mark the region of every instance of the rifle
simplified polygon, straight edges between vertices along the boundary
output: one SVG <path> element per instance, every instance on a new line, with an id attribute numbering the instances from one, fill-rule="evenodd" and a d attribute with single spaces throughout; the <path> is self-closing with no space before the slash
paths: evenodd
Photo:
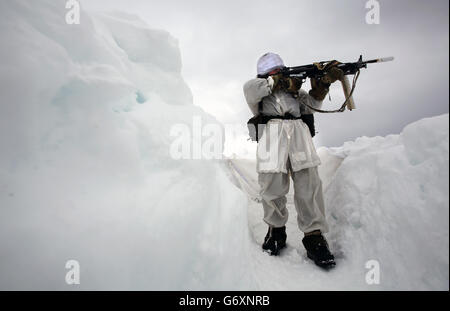
<path id="1" fill-rule="evenodd" d="M 283 68 L 280 73 L 285 77 L 289 77 L 294 76 L 302 79 L 311 78 L 319 79 L 325 75 L 330 64 L 335 64 L 336 67 L 341 69 L 344 73 L 344 77 L 341 82 L 346 98 L 346 100 L 340 109 L 332 111 L 326 111 L 309 107 L 315 111 L 328 113 L 331 112 L 340 112 L 344 111 L 346 106 L 350 111 L 356 108 L 352 97 L 361 68 L 367 68 L 367 64 L 387 62 L 394 60 L 394 57 L 381 58 L 365 61 L 362 60 L 362 56 L 361 54 L 357 62 L 341 63 L 334 61 L 324 61 L 302 66 L 288 67 Z M 354 75 L 353 84 L 351 87 L 347 77 L 347 75 Z"/>

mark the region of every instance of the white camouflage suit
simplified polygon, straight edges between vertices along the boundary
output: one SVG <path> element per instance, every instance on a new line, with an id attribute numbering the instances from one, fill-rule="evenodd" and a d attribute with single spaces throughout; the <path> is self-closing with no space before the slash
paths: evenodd
<path id="1" fill-rule="evenodd" d="M 317 167 L 321 162 L 316 152 L 308 126 L 301 120 L 291 120 L 273 119 L 268 122 L 258 143 L 257 152 L 257 170 L 259 174 L 258 178 L 261 189 L 261 194 L 264 211 L 264 221 L 269 225 L 275 227 L 281 227 L 285 225 L 288 219 L 288 211 L 286 207 L 286 195 L 289 191 L 290 175 L 294 183 L 294 201 L 297 214 L 297 218 L 299 229 L 305 233 L 319 230 L 323 233 L 328 232 L 328 226 L 326 221 L 321 181 L 319 177 Z M 303 104 L 305 103 L 315 108 L 321 108 L 322 101 L 317 101 L 304 90 L 299 89 L 299 96 L 295 98 L 287 92 L 279 90 L 272 92 L 273 80 L 269 78 L 256 78 L 244 83 L 244 94 L 249 107 L 254 115 L 258 114 L 258 104 L 262 100 L 262 114 L 272 116 L 282 116 L 288 113 L 299 118 L 302 114 L 309 114 L 313 112 Z"/>

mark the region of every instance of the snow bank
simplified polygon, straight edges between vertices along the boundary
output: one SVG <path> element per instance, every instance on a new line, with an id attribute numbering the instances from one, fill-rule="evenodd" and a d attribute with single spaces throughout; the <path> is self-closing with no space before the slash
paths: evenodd
<path id="1" fill-rule="evenodd" d="M 172 289 L 237 289 L 251 286 L 248 274 L 246 204 L 243 194 L 231 185 L 220 166 L 212 161 L 174 161 L 169 157 L 170 129 L 176 123 L 192 124 L 192 118 L 197 115 L 204 122 L 217 122 L 192 104 L 192 94 L 180 75 L 181 59 L 176 40 L 165 31 L 151 29 L 136 17 L 124 14 L 105 14 L 93 16 L 82 10 L 80 25 L 68 25 L 65 21 L 65 0 L 0 1 L 0 91 L 2 110 L 0 125 L 0 246 L 0 289 L 84 289 Z M 70 286 L 65 283 L 66 260 L 78 260 L 81 268 L 81 286 Z"/>
<path id="2" fill-rule="evenodd" d="M 331 179 L 325 193 L 329 221 L 331 230 L 328 235 L 333 249 L 337 251 L 339 269 L 346 272 L 348 280 L 356 280 L 350 287 L 395 290 L 448 290 L 449 268 L 449 114 L 436 117 L 424 119 L 408 125 L 400 135 L 392 135 L 385 137 L 362 137 L 353 142 L 346 143 L 340 148 L 321 148 L 320 153 L 328 156 L 328 161 L 324 161 L 322 170 Z M 364 273 L 368 271 L 360 269 L 370 260 L 377 260 L 380 265 L 380 284 L 372 287 L 365 284 Z M 341 158 L 341 164 L 332 175 L 326 166 L 335 166 L 336 162 L 332 157 Z"/>

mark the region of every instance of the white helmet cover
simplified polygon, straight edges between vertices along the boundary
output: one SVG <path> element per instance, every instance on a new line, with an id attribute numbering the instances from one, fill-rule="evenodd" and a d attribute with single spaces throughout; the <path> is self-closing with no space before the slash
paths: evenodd
<path id="1" fill-rule="evenodd" d="M 257 63 L 257 71 L 258 75 L 264 75 L 270 72 L 271 71 L 276 69 L 285 67 L 283 60 L 281 58 L 278 54 L 272 53 L 267 53 L 262 56 L 259 59 Z"/>

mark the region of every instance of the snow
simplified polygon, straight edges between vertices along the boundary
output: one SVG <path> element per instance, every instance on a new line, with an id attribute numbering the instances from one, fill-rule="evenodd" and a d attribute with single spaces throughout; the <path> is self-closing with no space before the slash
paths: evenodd
<path id="1" fill-rule="evenodd" d="M 261 221 L 263 216 L 262 209 L 254 192 L 247 190 L 257 187 L 256 167 L 254 162 L 233 160 L 235 178 L 241 180 L 240 188 L 247 192 L 250 199 L 249 210 L 249 222 L 254 244 L 254 263 L 262 273 L 256 276 L 258 287 L 267 290 L 448 290 L 449 262 L 449 115 L 447 114 L 431 118 L 423 119 L 407 126 L 400 135 L 390 135 L 386 137 L 361 137 L 338 148 L 319 148 L 318 153 L 322 161 L 319 171 L 324 187 L 327 215 L 331 230 L 326 236 L 336 257 L 337 268 L 329 272 L 323 272 L 313 266 L 306 257 L 306 252 L 300 244 L 302 238 L 296 223 L 292 187 L 288 195 L 288 208 L 291 216 L 287 224 L 288 246 L 279 259 L 260 255 L 260 247 L 268 227 Z M 366 263 L 376 259 L 380 268 L 380 284 L 370 285 L 366 283 Z"/>
<path id="2" fill-rule="evenodd" d="M 2 253 L 0 264 L 0 289 L 18 290 L 37 289 L 105 289 L 142 289 L 157 290 L 172 289 L 245 288 L 249 286 L 245 241 L 249 239 L 246 223 L 246 197 L 230 183 L 220 163 L 205 160 L 177 161 L 171 159 L 169 152 L 172 139 L 170 129 L 177 124 L 191 125 L 193 117 L 200 118 L 203 124 L 218 122 L 192 103 L 192 96 L 181 75 L 181 56 L 176 40 L 163 30 L 151 29 L 135 16 L 113 13 L 94 15 L 82 10 L 80 25 L 66 25 L 65 20 L 65 1 L 38 1 L 0 1 L 0 67 L 2 115 L 0 123 L 0 142 L 2 149 L 0 160 L 0 246 Z M 65 284 L 65 263 L 71 259 L 78 260 L 81 270 L 81 285 L 73 287 Z"/>
<path id="3" fill-rule="evenodd" d="M 164 30 L 152 29 L 136 16 L 122 13 L 93 14 L 82 10 L 81 25 L 66 25 L 64 0 L 32 0 L 0 1 L 0 91 L 2 110 L 0 125 L 0 246 L 0 290 L 321 290 L 366 289 L 373 290 L 448 289 L 448 114 L 418 121 L 406 127 L 401 134 L 384 137 L 361 137 L 338 148 L 322 148 L 318 150 L 322 163 L 319 169 L 324 185 L 328 217 L 331 229 L 327 236 L 338 260 L 336 269 L 324 273 L 306 258 L 294 217 L 288 222 L 288 247 L 280 257 L 271 257 L 261 251 L 260 245 L 265 234 L 254 160 L 175 160 L 170 157 L 171 129 L 178 124 L 192 125 L 194 118 L 200 118 L 202 124 L 218 122 L 193 104 L 192 94 L 181 76 L 182 60 L 176 39 Z M 81 270 L 81 284 L 69 286 L 65 282 L 67 260 L 78 260 Z M 382 279 L 379 285 L 367 285 L 365 262 L 379 260 Z M 294 214 L 291 192 L 288 197 L 288 207 Z"/>

